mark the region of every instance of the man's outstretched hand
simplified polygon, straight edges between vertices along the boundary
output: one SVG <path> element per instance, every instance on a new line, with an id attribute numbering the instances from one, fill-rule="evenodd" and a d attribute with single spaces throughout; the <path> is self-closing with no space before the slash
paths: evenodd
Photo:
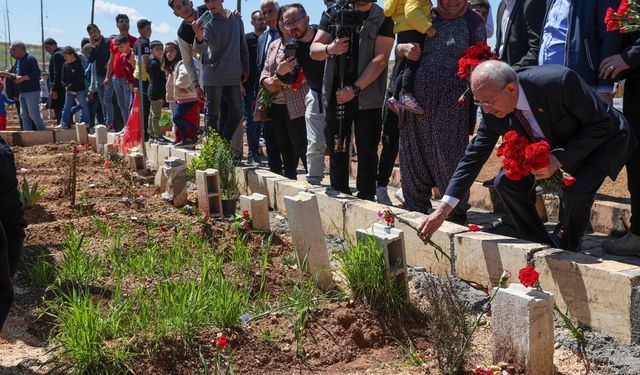
<path id="1" fill-rule="evenodd" d="M 441 203 L 439 207 L 433 212 L 429 215 L 419 224 L 418 229 L 418 234 L 425 244 L 428 244 L 428 242 L 432 236 L 439 228 L 443 223 L 448 214 L 451 212 L 452 208 L 445 203 Z"/>

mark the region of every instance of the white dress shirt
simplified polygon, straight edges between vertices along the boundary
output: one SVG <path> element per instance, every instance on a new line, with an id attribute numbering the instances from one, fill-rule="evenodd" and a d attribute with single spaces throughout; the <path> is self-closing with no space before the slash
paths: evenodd
<path id="1" fill-rule="evenodd" d="M 515 109 L 520 110 L 529 123 L 532 130 L 533 134 L 536 138 L 544 138 L 544 134 L 532 111 L 525 94 L 523 88 L 519 83 L 519 92 L 517 104 Z M 448 195 L 444 195 L 441 201 L 453 208 L 459 203 L 459 199 Z"/>
<path id="2" fill-rule="evenodd" d="M 499 51 L 498 50 L 500 59 L 503 53 L 504 47 L 506 40 L 506 34 L 511 12 L 512 12 L 514 7 L 517 0 L 505 0 L 505 9 L 504 9 L 501 21 L 501 36 L 502 38 Z"/>

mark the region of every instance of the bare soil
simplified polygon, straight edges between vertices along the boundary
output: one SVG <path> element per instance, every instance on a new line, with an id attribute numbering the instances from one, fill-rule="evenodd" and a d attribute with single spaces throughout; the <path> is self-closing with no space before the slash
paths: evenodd
<path id="1" fill-rule="evenodd" d="M 228 347 L 236 351 L 233 360 L 236 374 L 318 373 L 337 374 L 439 374 L 428 332 L 428 321 L 421 318 L 398 321 L 388 318 L 371 308 L 356 302 L 338 301 L 325 304 L 311 315 L 305 330 L 303 355 L 296 355 L 296 342 L 293 335 L 293 322 L 279 312 L 232 330 L 207 329 L 199 336 L 200 354 L 184 350 L 179 339 L 163 342 L 157 350 L 142 347 L 134 370 L 139 374 L 203 374 L 204 363 L 211 367 L 215 353 L 214 343 L 218 334 L 223 333 L 231 339 Z M 53 321 L 43 316 L 42 300 L 46 290 L 31 285 L 28 269 L 36 258 L 43 256 L 59 261 L 66 226 L 70 225 L 88 233 L 96 232 L 92 216 L 71 207 L 64 191 L 71 152 L 70 145 L 48 145 L 15 149 L 17 167 L 31 183 L 36 181 L 48 187 L 43 200 L 26 214 L 29 219 L 22 263 L 16 279 L 17 296 L 8 321 L 0 337 L 0 374 L 44 374 L 53 364 L 42 365 L 51 359 L 49 339 Z M 79 157 L 77 200 L 91 207 L 94 216 L 116 215 L 127 224 L 131 241 L 143 241 L 146 221 L 168 224 L 194 220 L 193 216 L 183 214 L 162 199 L 153 184 L 153 175 L 130 174 L 122 163 L 114 163 L 114 168 L 104 169 L 102 158 L 92 152 L 82 151 Z M 295 268 L 283 264 L 282 257 L 292 253 L 289 233 L 276 230 L 268 268 L 270 289 L 276 299 L 281 287 L 303 277 Z M 491 319 L 475 333 L 473 362 L 468 364 L 469 374 L 476 364 L 490 364 Z M 422 367 L 406 365 L 406 357 L 394 338 L 405 339 L 408 332 L 413 337 L 425 363 Z M 557 351 L 555 361 L 559 374 L 582 374 L 584 367 L 574 353 Z M 228 222 L 215 222 L 208 230 L 217 237 L 230 231 Z M 411 297 L 419 308 L 425 308 L 415 292 L 415 283 L 410 282 Z M 251 244 L 257 250 L 264 234 L 251 234 Z M 89 240 L 88 252 L 96 251 Z M 191 191 L 190 198 L 192 205 L 196 195 Z"/>

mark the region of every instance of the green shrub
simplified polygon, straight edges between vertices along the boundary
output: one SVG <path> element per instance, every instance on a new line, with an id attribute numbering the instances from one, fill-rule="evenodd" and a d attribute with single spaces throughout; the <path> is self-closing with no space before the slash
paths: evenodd
<path id="1" fill-rule="evenodd" d="M 45 256 L 40 256 L 32 263 L 27 267 L 29 278 L 34 285 L 38 287 L 42 287 L 46 286 L 53 281 L 56 272 L 55 265 Z"/>
<path id="2" fill-rule="evenodd" d="M 61 264 L 58 274 L 59 280 L 82 284 L 88 284 L 97 279 L 100 274 L 101 264 L 99 257 L 92 256 L 83 252 L 82 247 L 84 239 L 84 234 L 74 228 L 67 228 L 67 237 L 63 244 L 62 253 L 63 258 Z"/>
<path id="3" fill-rule="evenodd" d="M 39 185 L 36 181 L 31 187 L 24 176 L 23 177 L 20 190 L 20 199 L 25 209 L 29 209 L 35 206 L 38 201 L 42 198 L 47 188 Z"/>
<path id="4" fill-rule="evenodd" d="M 409 304 L 407 299 L 405 285 L 393 278 L 388 277 L 382 248 L 373 238 L 354 242 L 350 242 L 348 248 L 336 254 L 339 269 L 345 281 L 352 298 L 374 307 L 380 307 L 385 313 L 402 315 L 408 311 Z"/>
<path id="5" fill-rule="evenodd" d="M 217 133 L 212 132 L 206 139 L 202 146 L 199 156 L 194 158 L 188 165 L 186 170 L 187 178 L 191 180 L 195 180 L 195 170 L 205 170 L 209 168 L 218 169 L 220 153 L 217 150 L 224 149 L 231 153 L 230 146 L 228 142 L 222 138 Z"/>

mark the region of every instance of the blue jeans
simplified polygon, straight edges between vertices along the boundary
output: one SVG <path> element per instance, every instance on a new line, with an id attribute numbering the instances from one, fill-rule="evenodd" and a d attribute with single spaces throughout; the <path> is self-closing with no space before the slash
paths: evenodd
<path id="1" fill-rule="evenodd" d="M 61 124 L 67 127 L 69 127 L 71 123 L 72 112 L 72 108 L 75 104 L 75 100 L 77 99 L 78 103 L 82 110 L 81 118 L 80 122 L 89 123 L 89 109 L 87 101 L 86 91 L 82 91 L 72 92 L 66 92 L 64 108 L 63 108 Z"/>
<path id="2" fill-rule="evenodd" d="M 87 94 L 87 103 L 89 111 L 89 120 L 88 125 L 92 128 L 95 126 L 97 111 L 99 103 L 99 98 L 95 92 L 93 98 L 89 100 L 89 96 Z M 75 104 L 71 109 L 71 114 L 73 115 L 79 111 L 82 110 L 82 106 L 79 104 Z"/>
<path id="3" fill-rule="evenodd" d="M 31 92 L 19 93 L 19 98 L 21 110 L 20 114 L 24 130 L 34 130 L 32 127 L 32 120 L 35 125 L 37 130 L 46 130 L 46 127 L 40 115 L 40 90 Z"/>
<path id="4" fill-rule="evenodd" d="M 113 83 L 105 87 L 104 82 L 105 77 L 97 76 L 97 93 L 102 107 L 102 111 L 104 118 L 104 125 L 113 125 L 113 114 L 114 108 L 112 99 L 113 95 Z"/>
<path id="5" fill-rule="evenodd" d="M 244 108 L 244 114 L 246 122 L 246 129 L 247 139 L 249 150 L 249 155 L 255 156 L 259 154 L 259 148 L 260 128 L 261 122 L 254 122 L 253 118 L 254 112 L 254 103 L 256 99 L 255 92 L 252 90 L 247 90 L 244 100 L 243 104 Z"/>
<path id="6" fill-rule="evenodd" d="M 132 93 L 130 90 L 125 77 L 113 77 L 112 82 L 113 87 L 122 116 L 124 124 L 124 128 L 126 128 L 131 107 L 132 101 Z"/>
<path id="7" fill-rule="evenodd" d="M 194 102 L 181 103 L 177 105 L 173 114 L 173 121 L 176 126 L 177 130 L 181 135 L 183 140 L 190 139 L 187 135 L 186 129 L 191 129 L 194 133 L 198 130 L 198 126 L 185 119 L 184 117 L 197 103 L 197 101 L 192 101 Z"/>

